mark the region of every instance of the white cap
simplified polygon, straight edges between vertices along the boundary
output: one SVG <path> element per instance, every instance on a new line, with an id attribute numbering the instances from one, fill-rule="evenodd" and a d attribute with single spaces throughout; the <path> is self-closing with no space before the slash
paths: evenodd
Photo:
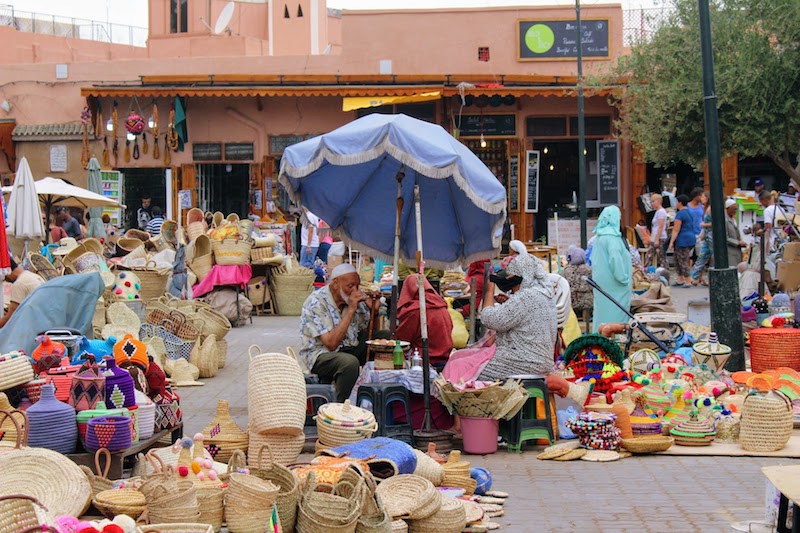
<path id="1" fill-rule="evenodd" d="M 343 275 L 353 273 L 357 273 L 356 268 L 352 264 L 348 263 L 344 263 L 335 267 L 331 272 L 329 280 L 332 280 Z"/>
<path id="2" fill-rule="evenodd" d="M 732 198 L 728 198 L 725 203 L 725 207 L 726 209 L 737 204 L 736 200 Z"/>

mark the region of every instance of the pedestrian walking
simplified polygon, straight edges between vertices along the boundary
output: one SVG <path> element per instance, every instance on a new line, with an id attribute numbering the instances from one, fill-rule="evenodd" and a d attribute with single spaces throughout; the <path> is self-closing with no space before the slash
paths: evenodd
<path id="1" fill-rule="evenodd" d="M 668 220 L 667 213 L 663 206 L 663 198 L 661 194 L 654 192 L 651 196 L 651 204 L 655 211 L 651 225 L 651 232 L 650 241 L 645 259 L 645 266 L 667 267 L 666 252 L 668 243 L 667 234 L 667 224 Z"/>
<path id="2" fill-rule="evenodd" d="M 678 212 L 675 219 L 671 238 L 669 245 L 668 250 L 674 250 L 677 278 L 673 286 L 680 287 L 688 287 L 687 283 L 690 282 L 691 262 L 691 253 L 695 246 L 696 239 L 694 231 L 693 219 L 691 214 L 688 209 L 689 199 L 686 195 L 679 195 L 676 199 Z"/>

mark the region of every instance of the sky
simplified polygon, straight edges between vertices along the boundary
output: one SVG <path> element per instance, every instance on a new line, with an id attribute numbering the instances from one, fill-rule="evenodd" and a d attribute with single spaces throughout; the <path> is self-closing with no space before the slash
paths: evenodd
<path id="1" fill-rule="evenodd" d="M 0 0 L 0 14 L 5 14 L 4 5 L 12 5 L 16 10 L 100 21 L 108 20 L 113 23 L 145 27 L 147 23 L 147 0 Z M 442 7 L 484 7 L 518 5 L 574 5 L 574 0 L 328 0 L 328 7 L 348 9 L 378 9 Z M 660 0 L 616 0 L 621 2 L 624 8 L 629 9 L 659 5 Z M 582 0 L 582 4 L 609 3 L 615 0 Z"/>

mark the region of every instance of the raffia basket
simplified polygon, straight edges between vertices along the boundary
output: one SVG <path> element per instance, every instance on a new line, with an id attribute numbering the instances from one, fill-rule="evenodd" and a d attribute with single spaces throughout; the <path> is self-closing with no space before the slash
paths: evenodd
<path id="1" fill-rule="evenodd" d="M 199 307 L 196 313 L 199 318 L 203 321 L 203 334 L 208 335 L 215 335 L 217 340 L 221 340 L 228 334 L 231 329 L 231 323 L 224 315 L 212 308 L 208 307 Z"/>
<path id="2" fill-rule="evenodd" d="M 142 525 L 137 528 L 137 533 L 212 533 L 215 531 L 211 525 L 203 523 L 166 523 L 164 524 L 158 524 Z"/>
<path id="3" fill-rule="evenodd" d="M 296 523 L 297 508 L 300 498 L 300 488 L 297 480 L 289 469 L 273 460 L 271 447 L 267 443 L 258 450 L 257 461 L 250 466 L 250 474 L 270 482 L 279 487 L 280 491 L 276 500 L 276 506 L 282 527 L 287 531 L 292 531 Z M 263 453 L 266 452 L 266 461 Z"/>
<path id="4" fill-rule="evenodd" d="M 308 296 L 314 289 L 315 274 L 311 269 L 300 267 L 289 270 L 283 267 L 273 269 L 270 277 L 271 289 L 277 311 L 281 316 L 297 316 L 301 314 L 303 304 Z"/>
<path id="5" fill-rule="evenodd" d="M 266 247 L 259 247 L 253 249 L 251 253 L 251 262 L 256 264 L 264 261 L 264 260 L 272 258 L 274 253 L 272 248 Z"/>
<path id="6" fill-rule="evenodd" d="M 227 360 L 228 348 L 228 342 L 225 340 L 217 340 L 217 361 L 218 369 L 222 369 L 226 364 Z"/>
<path id="7" fill-rule="evenodd" d="M 208 274 L 211 270 L 214 264 L 213 247 L 210 239 L 206 234 L 202 234 L 193 239 L 193 250 L 194 254 L 191 260 L 188 264 L 189 268 L 194 272 L 197 277 L 198 281 L 202 281 Z"/>
<path id="8" fill-rule="evenodd" d="M 204 339 L 201 344 L 198 340 L 190 354 L 190 363 L 198 367 L 200 378 L 210 378 L 215 376 L 219 368 L 218 362 L 217 341 L 215 335 L 210 335 Z"/>
<path id="9" fill-rule="evenodd" d="M 284 435 L 276 434 L 262 435 L 249 431 L 248 464 L 256 464 L 258 451 L 262 446 L 266 445 L 270 446 L 272 459 L 276 463 L 285 466 L 291 465 L 296 462 L 298 457 L 302 452 L 305 442 L 305 436 L 302 432 L 297 435 Z"/>
<path id="10" fill-rule="evenodd" d="M 621 442 L 622 447 L 635 454 L 644 454 L 660 452 L 664 451 L 671 447 L 674 442 L 673 437 L 661 436 L 647 436 L 623 439 Z"/>
<path id="11" fill-rule="evenodd" d="M 458 499 L 452 498 L 444 498 L 440 508 L 436 513 L 426 518 L 417 520 L 410 520 L 408 525 L 409 533 L 461 533 L 467 524 L 466 519 L 466 512 L 463 506 Z"/>
<path id="12" fill-rule="evenodd" d="M 376 495 L 380 497 L 387 512 L 395 519 L 403 519 L 420 520 L 429 517 L 438 512 L 442 504 L 442 497 L 430 481 L 419 476 L 411 474 L 406 474 L 392 477 L 382 481 L 376 490 Z"/>
<path id="13" fill-rule="evenodd" d="M 0 355 L 0 390 L 6 390 L 26 383 L 34 379 L 34 370 L 29 359 L 24 353 L 18 352 L 11 352 L 6 354 Z"/>
<path id="14" fill-rule="evenodd" d="M 45 516 L 48 510 L 39 500 L 31 496 L 20 494 L 9 494 L 0 496 L 0 533 L 18 533 L 34 527 L 41 528 L 41 524 L 40 513 Z"/>
<path id="15" fill-rule="evenodd" d="M 252 242 L 243 240 L 233 239 L 225 239 L 221 241 L 212 241 L 212 247 L 216 264 L 223 265 L 243 265 L 249 263 L 252 246 Z"/>
<path id="16" fill-rule="evenodd" d="M 262 434 L 282 434 L 294 436 L 303 432 L 306 416 L 306 390 L 304 374 L 295 358 L 285 354 L 275 353 L 262 353 L 258 346 L 252 345 L 249 350 L 250 362 L 248 376 L 248 411 L 250 415 L 250 431 Z"/>
<path id="17" fill-rule="evenodd" d="M 168 490 L 166 486 L 162 485 L 155 487 L 147 497 L 147 511 L 149 521 L 153 523 L 196 523 L 200 515 L 199 505 L 197 499 L 197 489 L 194 483 L 190 481 L 177 481 L 177 490 Z"/>
<path id="18" fill-rule="evenodd" d="M 227 463 L 236 449 L 246 453 L 248 448 L 248 435 L 240 429 L 230 415 L 228 400 L 218 400 L 215 417 L 203 430 L 204 440 L 204 445 L 214 459 L 220 462 Z"/>
<path id="19" fill-rule="evenodd" d="M 224 503 L 225 489 L 218 487 L 199 486 L 197 489 L 197 498 L 200 511 L 200 516 L 199 523 L 208 524 L 212 526 L 214 532 L 218 532 L 222 527 L 224 516 Z"/>
<path id="20" fill-rule="evenodd" d="M 305 489 L 298 509 L 297 530 L 306 533 L 354 533 L 360 513 L 360 495 L 363 485 L 350 489 L 352 496 L 348 498 L 338 495 L 338 485 L 331 493 L 318 491 L 314 479 L 314 475 L 312 472 L 307 480 Z"/>
<path id="21" fill-rule="evenodd" d="M 254 476 L 236 473 L 231 473 L 229 480 L 229 484 L 225 498 L 225 516 L 228 529 L 231 533 L 264 533 L 265 524 L 267 524 L 280 489 L 272 483 L 258 478 Z"/>
<path id="22" fill-rule="evenodd" d="M 163 296 L 166 291 L 166 286 L 170 271 L 169 269 L 160 270 L 155 268 L 155 263 L 151 261 L 144 267 L 135 267 L 128 269 L 136 273 L 140 281 L 140 299 L 146 303 L 153 299 Z"/>
<path id="23" fill-rule="evenodd" d="M 739 441 L 743 449 L 750 451 L 765 452 L 771 452 L 783 449 L 791 437 L 793 430 L 793 419 L 791 402 L 784 394 L 777 391 L 772 391 L 766 396 L 755 394 L 749 394 L 745 399 L 741 410 L 740 433 Z"/>
<path id="24" fill-rule="evenodd" d="M 108 518 L 112 519 L 119 514 L 125 514 L 136 520 L 146 510 L 146 502 L 144 494 L 135 489 L 129 488 L 107 490 L 99 493 L 91 500 L 95 508 Z"/>
<path id="25" fill-rule="evenodd" d="M 786 328 L 759 328 L 750 331 L 750 348 L 752 371 L 756 373 L 781 367 L 789 367 L 800 371 L 800 329 Z"/>
<path id="26" fill-rule="evenodd" d="M 445 470 L 443 466 L 424 452 L 415 449 L 414 452 L 417 459 L 416 467 L 414 471 L 414 474 L 424 478 L 431 482 L 435 486 L 441 486 L 444 478 Z"/>

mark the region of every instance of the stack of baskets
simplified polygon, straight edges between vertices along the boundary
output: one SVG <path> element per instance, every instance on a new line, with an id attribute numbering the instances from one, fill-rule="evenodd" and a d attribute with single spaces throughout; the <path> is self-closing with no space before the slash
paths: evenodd
<path id="1" fill-rule="evenodd" d="M 318 447 L 327 448 L 339 446 L 370 438 L 378 428 L 374 415 L 369 411 L 351 405 L 347 399 L 344 404 L 334 403 L 327 403 L 319 407 L 316 417 L 319 439 Z"/>
<path id="2" fill-rule="evenodd" d="M 318 491 L 314 479 L 314 475 L 310 474 L 299 505 L 297 523 L 297 531 L 310 532 L 350 533 L 356 531 L 358 520 L 361 514 L 362 494 L 364 489 L 362 480 L 355 487 L 348 481 L 341 481 L 334 486 L 331 492 Z"/>
<path id="3" fill-rule="evenodd" d="M 207 235 L 201 234 L 194 238 L 191 245 L 193 250 L 192 259 L 188 262 L 188 266 L 195 275 L 198 281 L 202 281 L 209 273 L 213 267 L 214 263 L 214 259 L 211 241 Z"/>
<path id="4" fill-rule="evenodd" d="M 273 507 L 280 491 L 279 487 L 271 482 L 259 478 L 255 476 L 238 473 L 232 473 L 229 478 L 227 492 L 225 496 L 225 517 L 228 529 L 231 533 L 263 533 L 272 513 Z"/>
<path id="5" fill-rule="evenodd" d="M 258 452 L 264 444 L 270 447 L 274 462 L 285 465 L 293 463 L 302 450 L 305 440 L 303 430 L 306 418 L 306 390 L 304 374 L 295 358 L 285 354 L 275 353 L 262 353 L 256 345 L 250 347 L 250 363 L 248 377 L 249 449 L 251 454 L 250 463 L 255 458 L 251 455 Z"/>
<path id="6" fill-rule="evenodd" d="M 190 241 L 197 239 L 200 235 L 205 235 L 208 229 L 205 219 L 204 213 L 199 208 L 191 208 L 187 214 L 187 225 L 186 229 L 187 235 Z"/>
<path id="7" fill-rule="evenodd" d="M 313 270 L 298 266 L 293 268 L 289 267 L 281 267 L 273 268 L 270 277 L 271 288 L 278 314 L 285 316 L 297 316 L 301 314 L 303 304 L 308 296 L 314 289 L 315 274 Z"/>

